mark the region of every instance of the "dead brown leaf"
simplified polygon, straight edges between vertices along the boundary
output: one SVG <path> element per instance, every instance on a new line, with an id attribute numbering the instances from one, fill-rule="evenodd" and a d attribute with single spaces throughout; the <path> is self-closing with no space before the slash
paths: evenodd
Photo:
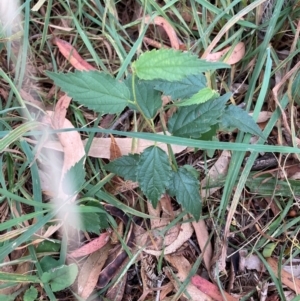
<path id="1" fill-rule="evenodd" d="M 108 243 L 101 249 L 91 254 L 85 262 L 81 269 L 79 273 L 78 280 L 78 293 L 83 299 L 87 299 L 91 294 L 95 288 L 98 280 L 99 275 L 108 257 L 109 251 L 112 246 Z"/>
<path id="2" fill-rule="evenodd" d="M 203 254 L 203 261 L 208 271 L 211 265 L 211 261 L 213 253 L 211 241 L 209 239 L 209 234 L 204 220 L 200 220 L 197 222 L 192 222 L 196 235 L 199 246 Z"/>
<path id="3" fill-rule="evenodd" d="M 108 291 L 106 295 L 106 297 L 108 300 L 121 301 L 123 300 L 125 290 L 127 281 L 127 273 L 125 273 L 120 281 L 116 284 L 108 289 Z"/>
<path id="4" fill-rule="evenodd" d="M 94 138 L 90 149 L 88 155 L 92 157 L 110 159 L 110 152 L 111 138 Z M 139 139 L 138 144 L 136 149 L 136 153 L 140 153 L 146 148 L 155 144 L 162 149 L 167 152 L 168 151 L 167 144 L 159 142 L 155 142 L 143 139 Z M 115 138 L 116 143 L 118 144 L 122 155 L 128 155 L 131 151 L 132 142 L 132 138 Z M 63 152 L 63 147 L 60 142 L 54 141 L 47 141 L 43 146 L 47 148 Z M 177 145 L 170 145 L 174 153 L 179 153 L 187 148 L 185 146 Z M 36 143 L 36 141 L 27 138 L 26 140 L 31 143 Z M 82 141 L 84 146 L 87 142 L 87 139 Z M 74 127 L 71 124 L 70 127 Z M 163 134 L 162 132 L 157 134 Z"/>
<path id="5" fill-rule="evenodd" d="M 296 294 L 300 294 L 300 279 L 297 278 L 293 276 L 293 275 L 282 269 L 280 270 L 281 282 L 292 290 L 296 292 Z M 268 265 L 272 268 L 272 269 L 274 273 L 276 276 L 277 278 L 279 275 L 278 262 L 279 261 L 271 257 L 267 258 Z"/>
<path id="6" fill-rule="evenodd" d="M 122 156 L 121 151 L 113 135 L 110 135 L 111 140 L 110 149 L 110 159 L 111 161 L 116 159 Z"/>

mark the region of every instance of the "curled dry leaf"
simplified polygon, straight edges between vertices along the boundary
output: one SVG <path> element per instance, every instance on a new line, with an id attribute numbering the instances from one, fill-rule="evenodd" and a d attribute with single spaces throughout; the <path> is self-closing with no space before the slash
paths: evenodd
<path id="1" fill-rule="evenodd" d="M 158 26 L 160 26 L 164 29 L 168 36 L 170 41 L 171 47 L 178 50 L 179 48 L 180 50 L 180 43 L 176 33 L 171 24 L 162 17 L 158 16 L 151 20 L 152 17 L 148 15 L 144 17 L 144 20 L 145 24 L 152 23 L 153 23 Z"/>
<path id="2" fill-rule="evenodd" d="M 254 254 L 252 254 L 248 256 L 248 251 L 246 250 L 240 250 L 239 253 L 239 270 L 244 273 L 245 269 L 251 270 L 255 270 L 259 272 L 265 272 L 266 269 L 264 265 L 258 256 Z"/>
<path id="3" fill-rule="evenodd" d="M 172 243 L 162 250 L 156 251 L 158 250 L 145 249 L 144 252 L 155 256 L 159 256 L 163 253 L 165 255 L 173 253 L 177 250 L 191 237 L 193 233 L 193 229 L 190 222 L 186 222 L 182 224 L 181 224 L 178 236 L 177 237 Z"/>
<path id="4" fill-rule="evenodd" d="M 222 187 L 220 187 L 206 188 L 206 184 L 209 187 L 209 186 L 215 184 L 213 183 L 218 183 L 218 180 L 224 178 L 227 174 L 231 156 L 230 152 L 226 150 L 224 150 L 218 159 L 215 163 L 211 168 L 206 176 L 201 182 L 201 188 L 202 186 L 201 194 L 202 198 L 204 198 L 208 197 L 212 194 L 219 190 Z"/>
<path id="5" fill-rule="evenodd" d="M 161 198 L 156 208 L 154 208 L 150 202 L 147 203 L 148 211 L 149 215 L 153 216 L 150 221 L 151 225 L 151 230 L 156 231 L 161 230 L 171 222 L 174 218 L 174 214 L 172 206 L 170 197 L 165 193 Z M 168 232 L 164 235 L 164 239 L 160 234 L 157 238 L 156 236 L 155 246 L 157 250 L 161 248 L 164 243 L 164 247 L 168 246 L 175 241 L 178 236 L 180 229 L 179 225 L 175 225 L 167 231 Z"/>
<path id="6" fill-rule="evenodd" d="M 52 116 L 53 116 L 51 120 L 52 124 L 52 127 L 55 129 L 59 129 L 63 128 L 67 111 L 67 110 L 72 99 L 72 98 L 68 96 L 65 94 L 59 99 L 56 105 L 55 110 Z"/>
<path id="7" fill-rule="evenodd" d="M 235 64 L 241 60 L 244 57 L 245 53 L 245 46 L 243 42 L 239 42 L 234 48 L 232 52 L 228 58 L 223 61 L 231 65 Z M 219 61 L 226 53 L 230 51 L 231 47 L 227 47 L 221 51 L 215 53 L 211 53 L 206 56 L 206 60 L 211 61 Z"/>
<path id="8" fill-rule="evenodd" d="M 97 251 L 98 250 L 108 243 L 109 239 L 110 236 L 108 232 L 104 232 L 106 233 L 102 233 L 100 236 L 81 247 L 75 250 L 71 253 L 68 255 L 75 258 L 85 256 Z"/>
<path id="9" fill-rule="evenodd" d="M 93 66 L 88 63 L 82 58 L 71 44 L 63 40 L 56 37 L 53 39 L 53 43 L 58 46 L 59 49 L 63 56 L 70 62 L 72 66 L 78 70 L 85 71 L 92 70 L 96 70 Z"/>
<path id="10" fill-rule="evenodd" d="M 177 273 L 176 275 L 178 279 L 182 282 L 184 282 L 189 275 L 190 272 L 192 267 L 191 266 L 189 262 L 184 256 L 180 255 L 179 256 L 175 255 L 169 255 L 165 256 L 165 258 L 172 266 L 176 268 L 178 272 Z M 188 300 L 199 301 L 212 301 L 212 300 L 209 295 L 203 292 L 191 283 L 189 283 L 186 288 L 187 293 L 190 295 L 191 299 Z M 177 280 L 174 279 L 173 275 L 166 270 L 169 278 L 172 282 L 175 287 L 175 289 L 179 289 L 179 285 Z"/>

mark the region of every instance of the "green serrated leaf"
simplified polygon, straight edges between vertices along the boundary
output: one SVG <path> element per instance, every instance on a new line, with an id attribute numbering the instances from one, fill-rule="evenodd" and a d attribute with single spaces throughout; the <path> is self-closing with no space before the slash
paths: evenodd
<path id="1" fill-rule="evenodd" d="M 155 146 L 152 146 L 145 149 L 143 153 L 141 154 L 137 172 L 137 179 L 144 194 L 150 200 L 155 208 L 159 199 L 164 192 L 169 181 L 171 168 L 169 162 L 167 154 L 160 148 Z"/>
<path id="2" fill-rule="evenodd" d="M 126 180 L 130 180 L 136 182 L 136 178 L 137 168 L 140 157 L 138 154 L 128 154 L 130 155 L 123 156 L 105 165 L 105 170 L 109 171 L 118 175 L 122 177 Z"/>
<path id="3" fill-rule="evenodd" d="M 98 211 L 96 212 L 97 208 L 99 211 L 99 209 L 103 211 L 103 208 L 101 204 L 95 204 L 95 202 L 88 202 L 84 205 L 78 207 L 80 214 L 81 224 L 78 225 L 80 230 L 94 233 L 99 234 L 99 231 L 105 229 L 109 227 L 107 216 L 108 215 L 104 212 Z M 83 211 L 84 209 L 88 209 L 88 211 Z M 97 216 L 96 218 L 95 213 Z"/>
<path id="4" fill-rule="evenodd" d="M 199 182 L 192 173 L 190 173 L 186 168 L 182 167 L 177 172 L 172 174 L 171 186 L 171 190 L 176 197 L 177 202 L 183 206 L 197 221 L 200 219 L 201 207 L 200 187 Z"/>
<path id="5" fill-rule="evenodd" d="M 154 50 L 144 53 L 132 64 L 132 68 L 137 75 L 141 79 L 147 80 L 158 79 L 163 79 L 169 81 L 178 81 L 190 75 L 202 73 L 210 70 L 214 70 L 222 68 L 229 68 L 231 67 L 227 64 L 219 62 L 209 62 L 204 60 L 200 60 L 197 56 L 187 52 L 184 52 L 172 49 L 162 49 L 158 50 Z"/>
<path id="6" fill-rule="evenodd" d="M 212 125 L 209 131 L 202 134 L 201 136 L 201 140 L 208 141 L 213 141 L 215 139 L 216 139 L 215 141 L 219 141 L 216 136 L 217 136 L 217 132 L 219 129 L 219 124 L 215 124 L 213 125 Z"/>
<path id="7" fill-rule="evenodd" d="M 175 114 L 169 119 L 168 126 L 168 130 L 175 136 L 185 137 L 192 138 L 197 138 L 201 137 L 201 134 L 208 132 L 212 126 L 218 123 L 221 116 L 225 108 L 225 104 L 229 99 L 232 93 L 227 93 L 222 96 L 216 99 L 202 104 L 179 108 L 176 114 Z"/>
<path id="8" fill-rule="evenodd" d="M 124 83 L 117 80 L 109 75 L 102 72 L 94 71 L 76 71 L 73 73 L 59 74 L 50 72 L 46 72 L 49 77 L 53 80 L 55 84 L 61 87 L 68 95 L 81 104 L 96 112 L 107 113 L 111 114 L 121 112 L 127 105 L 130 98 L 130 93 L 128 88 Z"/>
<path id="9" fill-rule="evenodd" d="M 190 75 L 186 77 L 179 81 L 171 82 L 164 80 L 154 80 L 150 82 L 156 90 L 161 91 L 165 95 L 169 96 L 174 100 L 181 99 L 185 99 L 189 98 L 195 94 L 200 90 L 206 87 L 206 77 L 201 73 L 195 75 Z"/>
<path id="10" fill-rule="evenodd" d="M 78 226 L 80 230 L 97 234 L 99 235 L 101 229 L 102 231 L 103 227 L 101 227 L 101 220 L 104 221 L 105 219 L 107 228 L 108 226 L 106 214 L 97 213 L 91 212 L 85 212 L 80 214 L 80 224 L 75 226 Z"/>
<path id="11" fill-rule="evenodd" d="M 76 264 L 72 264 L 68 265 L 62 265 L 49 271 L 42 274 L 41 280 L 45 283 L 49 283 L 53 292 L 61 291 L 62 290 L 68 287 L 73 284 L 77 276 L 78 272 L 78 268 Z"/>
<path id="12" fill-rule="evenodd" d="M 62 184 L 62 188 L 65 194 L 72 195 L 79 191 L 80 189 L 83 185 L 85 181 L 85 176 L 84 163 L 85 159 L 84 157 L 79 161 L 66 172 L 64 176 Z"/>
<path id="13" fill-rule="evenodd" d="M 32 286 L 28 289 L 27 289 L 24 295 L 24 301 L 32 301 L 36 300 L 37 296 L 38 296 L 38 292 L 36 288 Z"/>
<path id="14" fill-rule="evenodd" d="M 134 109 L 138 111 L 140 111 L 140 109 L 145 116 L 146 117 L 150 119 L 153 118 L 156 114 L 158 110 L 162 105 L 161 94 L 157 91 L 153 89 L 153 85 L 150 83 L 146 81 L 137 81 L 137 82 L 135 86 L 135 92 L 136 100 L 138 104 L 139 108 L 138 108 L 131 104 L 129 106 Z M 134 98 L 132 90 L 131 80 L 130 83 L 131 99 L 135 99 Z"/>
<path id="15" fill-rule="evenodd" d="M 232 127 L 237 128 L 242 131 L 246 133 L 250 133 L 261 137 L 264 138 L 262 132 L 259 127 L 251 116 L 248 115 L 248 113 L 239 107 L 233 105 L 229 105 L 231 106 L 227 107 L 222 117 L 222 125 L 227 128 Z"/>
<path id="16" fill-rule="evenodd" d="M 189 99 L 179 102 L 175 103 L 175 105 L 180 107 L 200 104 L 203 103 L 204 103 L 209 100 L 215 99 L 215 98 L 219 97 L 219 95 L 216 91 L 207 87 L 205 88 L 204 88 L 194 95 Z"/>

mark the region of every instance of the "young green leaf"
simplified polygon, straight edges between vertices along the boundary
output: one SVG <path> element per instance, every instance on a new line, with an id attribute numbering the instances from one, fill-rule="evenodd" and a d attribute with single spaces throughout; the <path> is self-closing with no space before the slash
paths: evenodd
<path id="1" fill-rule="evenodd" d="M 277 242 L 274 242 L 270 243 L 266 245 L 265 246 L 263 250 L 263 256 L 266 258 L 268 258 L 272 256 L 273 252 L 277 245 Z"/>
<path id="2" fill-rule="evenodd" d="M 146 81 L 137 81 L 135 85 L 135 90 L 136 100 L 145 117 L 150 119 L 154 117 L 156 114 L 159 108 L 162 106 L 161 93 L 153 89 L 153 85 L 150 83 Z M 130 78 L 129 81 L 130 83 L 131 99 L 134 99 L 132 91 L 132 88 Z M 140 110 L 136 107 L 130 104 L 130 107 L 138 111 Z"/>
<path id="3" fill-rule="evenodd" d="M 225 108 L 225 104 L 229 99 L 232 93 L 227 93 L 216 99 L 202 104 L 179 108 L 176 114 L 173 115 L 169 120 L 168 125 L 168 129 L 173 135 L 183 137 L 194 138 L 198 138 L 204 133 L 208 132 L 212 126 L 218 123 L 221 116 Z"/>
<path id="4" fill-rule="evenodd" d="M 122 111 L 127 105 L 130 98 L 130 94 L 129 90 L 125 84 L 117 80 L 109 75 L 102 72 L 94 71 L 76 71 L 73 73 L 60 74 L 49 72 L 46 74 L 53 80 L 55 84 L 61 87 L 68 95 L 81 104 L 96 112 L 107 113 L 117 113 Z"/>
<path id="5" fill-rule="evenodd" d="M 72 195 L 79 191 L 85 181 L 85 175 L 84 162 L 85 158 L 82 158 L 82 159 L 69 169 L 64 176 L 62 184 L 62 188 L 65 194 Z"/>
<path id="6" fill-rule="evenodd" d="M 202 89 L 197 93 L 195 94 L 189 99 L 175 103 L 176 106 L 181 106 L 179 107 L 194 105 L 195 105 L 207 102 L 206 101 L 214 99 L 220 96 L 216 91 L 207 87 Z"/>
<path id="7" fill-rule="evenodd" d="M 169 181 L 171 168 L 169 163 L 167 154 L 160 148 L 155 146 L 152 146 L 145 149 L 141 155 L 140 160 L 138 165 L 137 176 L 137 180 L 139 183 L 141 189 L 148 199 L 149 199 L 155 208 L 159 199 L 164 192 Z"/>
<path id="8" fill-rule="evenodd" d="M 23 300 L 26 301 L 35 301 L 37 299 L 38 293 L 37 289 L 34 287 L 32 286 L 28 289 L 27 289 L 24 295 Z"/>
<path id="9" fill-rule="evenodd" d="M 165 95 L 171 96 L 172 100 L 183 99 L 187 99 L 194 95 L 200 90 L 206 87 L 206 80 L 205 76 L 201 73 L 195 75 L 190 75 L 186 77 L 179 81 L 172 82 L 164 80 L 154 80 L 150 82 L 156 90 L 161 91 Z"/>
<path id="10" fill-rule="evenodd" d="M 61 291 L 62 290 L 68 287 L 73 284 L 77 276 L 78 272 L 78 268 L 76 264 L 71 264 L 69 265 L 62 265 L 59 267 L 55 268 L 43 273 L 41 279 L 44 283 L 49 283 L 53 292 Z"/>
<path id="11" fill-rule="evenodd" d="M 251 133 L 251 134 L 259 136 L 263 138 L 263 134 L 259 127 L 255 122 L 252 117 L 248 115 L 248 113 L 239 107 L 232 105 L 228 106 L 222 116 L 221 124 L 226 128 L 232 127 L 237 128 L 242 131 L 246 133 Z"/>
<path id="12" fill-rule="evenodd" d="M 122 177 L 126 180 L 130 180 L 136 182 L 136 178 L 137 168 L 140 157 L 138 154 L 130 154 L 121 157 L 105 165 L 105 170 L 109 171 L 118 175 Z"/>
<path id="13" fill-rule="evenodd" d="M 200 220 L 201 206 L 200 187 L 199 182 L 194 175 L 185 168 L 181 167 L 177 172 L 172 172 L 172 177 L 170 181 L 170 185 L 168 189 L 170 190 L 171 194 L 176 196 L 177 202 L 183 206 L 190 214 L 194 216 L 196 220 Z"/>
<path id="14" fill-rule="evenodd" d="M 200 60 L 197 56 L 187 52 L 184 52 L 172 49 L 162 49 L 158 50 L 152 50 L 152 51 L 143 53 L 132 65 L 132 69 L 137 75 L 141 79 L 147 80 L 158 79 L 163 79 L 169 81 L 178 81 L 188 76 L 189 75 L 202 73 L 210 70 L 214 70 L 222 68 L 229 68 L 231 67 L 227 64 L 219 62 L 209 62 L 204 60 Z"/>
<path id="15" fill-rule="evenodd" d="M 59 251 L 61 247 L 61 243 L 57 241 L 43 240 L 45 241 L 43 241 L 37 245 L 36 250 L 37 253 L 44 253 L 59 252 Z"/>

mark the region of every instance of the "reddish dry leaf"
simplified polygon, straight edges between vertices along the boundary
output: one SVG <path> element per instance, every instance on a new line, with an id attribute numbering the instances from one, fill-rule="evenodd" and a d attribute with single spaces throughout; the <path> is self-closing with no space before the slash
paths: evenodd
<path id="1" fill-rule="evenodd" d="M 296 278 L 291 274 L 282 269 L 281 269 L 280 273 L 281 277 L 281 282 L 292 290 L 296 292 L 296 294 L 300 294 L 300 279 Z M 272 269 L 277 278 L 279 274 L 278 271 L 278 261 L 271 257 L 266 259 L 269 265 Z"/>
<path id="2" fill-rule="evenodd" d="M 63 56 L 70 62 L 72 66 L 81 71 L 96 70 L 93 66 L 86 62 L 78 53 L 74 48 L 72 45 L 67 42 L 56 37 L 53 39 L 53 43 L 58 46 L 59 49 Z"/>
<path id="3" fill-rule="evenodd" d="M 193 284 L 201 291 L 217 301 L 225 301 L 223 300 L 232 301 L 238 301 L 239 299 L 234 297 L 226 292 L 224 291 L 221 293 L 218 287 L 214 284 L 203 278 L 198 275 L 196 275 L 191 278 L 192 285 Z M 224 296 L 226 298 L 223 298 L 223 294 Z"/>
<path id="4" fill-rule="evenodd" d="M 81 247 L 75 250 L 71 253 L 68 255 L 75 258 L 85 256 L 97 251 L 98 250 L 102 248 L 103 246 L 107 244 L 109 240 L 109 236 L 110 236 L 108 232 L 104 232 L 106 233 L 102 233 L 98 238 L 94 239 L 88 243 Z"/>
<path id="5" fill-rule="evenodd" d="M 231 65 L 235 64 L 241 60 L 244 57 L 245 53 L 245 46 L 243 42 L 239 42 L 234 48 L 232 52 L 228 58 L 224 60 L 224 62 Z M 219 61 L 226 53 L 230 51 L 231 47 L 227 47 L 221 51 L 215 53 L 211 53 L 207 55 L 206 60 L 211 61 Z"/>
<path id="6" fill-rule="evenodd" d="M 147 37 L 144 37 L 143 40 L 146 44 L 156 48 L 158 49 L 162 48 L 166 48 L 168 49 L 169 47 L 159 42 Z"/>
<path id="7" fill-rule="evenodd" d="M 79 273 L 78 280 L 78 293 L 85 301 L 89 297 L 95 288 L 98 280 L 99 275 L 107 259 L 109 254 L 109 250 L 112 248 L 111 244 L 106 244 L 102 249 L 95 252 L 91 254 L 85 262 L 81 269 Z"/>
<path id="8" fill-rule="evenodd" d="M 163 17 L 158 16 L 156 17 L 152 20 L 152 17 L 148 15 L 146 15 L 144 20 L 145 24 L 152 23 L 153 23 L 158 26 L 160 26 L 164 29 L 168 36 L 170 41 L 171 47 L 178 50 L 180 48 L 180 44 L 181 44 L 177 36 L 176 32 L 173 28 L 170 23 L 166 21 Z"/>

